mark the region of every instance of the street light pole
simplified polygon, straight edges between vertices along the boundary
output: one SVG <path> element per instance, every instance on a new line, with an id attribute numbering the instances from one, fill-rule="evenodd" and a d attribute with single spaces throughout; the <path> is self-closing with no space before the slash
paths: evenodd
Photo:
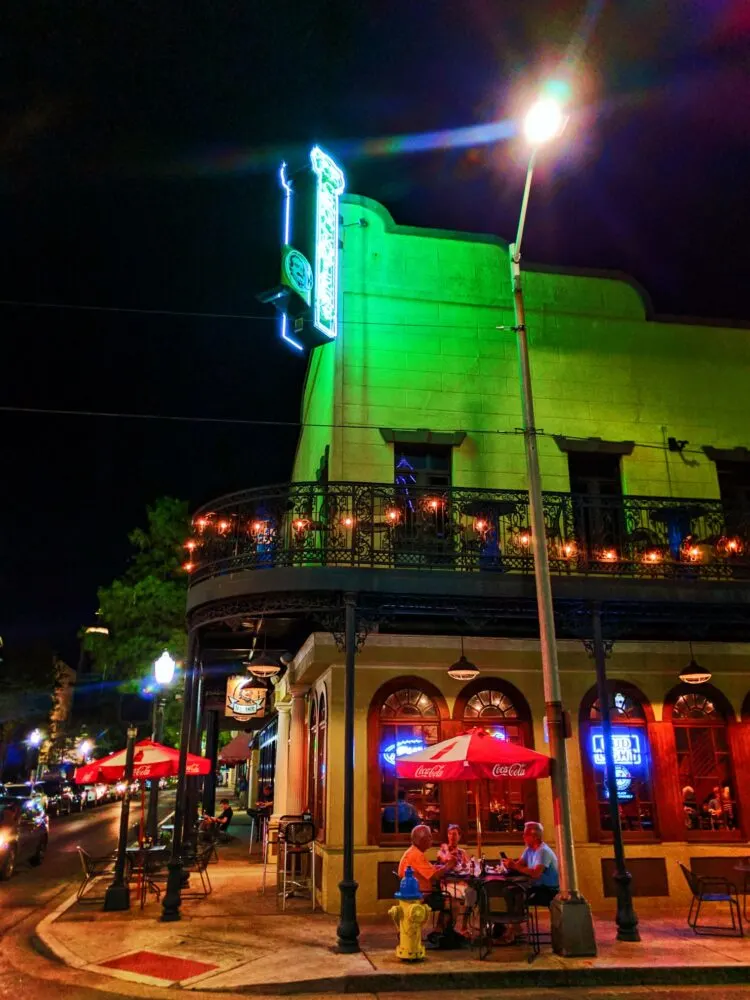
<path id="1" fill-rule="evenodd" d="M 525 308 L 521 271 L 521 247 L 536 157 L 535 149 L 529 159 L 516 238 L 509 248 L 509 257 L 519 364 L 523 428 L 528 478 L 529 512 L 539 624 L 545 707 L 551 755 L 554 763 L 552 778 L 554 820 L 560 868 L 560 893 L 551 906 L 553 947 L 557 953 L 568 956 L 596 955 L 596 945 L 590 908 L 579 893 L 574 851 L 565 727 L 558 662 L 553 602 L 550 576 L 529 358 Z"/>
<path id="2" fill-rule="evenodd" d="M 151 778 L 150 782 L 146 829 L 148 837 L 154 845 L 158 836 L 158 813 L 159 779 Z M 157 693 L 154 697 L 154 708 L 152 728 L 152 740 L 156 743 L 162 743 L 163 737 L 165 698 Z"/>

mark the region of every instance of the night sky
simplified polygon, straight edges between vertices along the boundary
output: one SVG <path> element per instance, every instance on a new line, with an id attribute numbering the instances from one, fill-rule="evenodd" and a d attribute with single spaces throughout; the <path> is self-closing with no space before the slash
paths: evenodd
<path id="1" fill-rule="evenodd" d="M 750 320 L 747 292 L 750 153 L 750 7 L 745 0 L 624 0 L 586 4 L 564 0 L 306 0 L 97 0 L 6 0 L 0 11 L 0 196 L 3 250 L 1 300 L 264 317 L 269 313 L 255 298 L 277 269 L 279 231 L 278 162 L 317 141 L 343 161 L 351 190 L 385 202 L 399 223 L 513 235 L 524 173 L 518 141 L 409 154 L 407 142 L 370 142 L 506 119 L 545 74 L 570 75 L 576 100 L 563 148 L 541 166 L 529 216 L 524 256 L 543 263 L 627 270 L 649 290 L 657 313 Z M 96 589 L 124 569 L 127 532 L 143 519 L 145 505 L 163 493 L 187 498 L 193 506 L 219 493 L 289 478 L 296 431 L 247 425 L 0 413 L 0 632 L 7 640 L 45 637 L 73 657 L 76 631 L 96 610 Z M 1 306 L 0 406 L 274 420 L 296 420 L 306 362 L 277 343 L 276 322 Z"/>

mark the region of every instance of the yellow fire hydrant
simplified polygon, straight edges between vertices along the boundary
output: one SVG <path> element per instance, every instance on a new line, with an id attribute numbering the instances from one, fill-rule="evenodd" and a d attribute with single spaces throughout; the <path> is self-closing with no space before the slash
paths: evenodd
<path id="1" fill-rule="evenodd" d="M 422 926 L 428 917 L 429 909 L 422 901 L 423 897 L 411 867 L 409 865 L 401 882 L 399 891 L 395 893 L 395 898 L 399 900 L 398 904 L 390 908 L 389 915 L 399 930 L 399 943 L 396 949 L 396 956 L 405 961 L 417 961 L 425 958 L 425 949 L 422 942 Z"/>

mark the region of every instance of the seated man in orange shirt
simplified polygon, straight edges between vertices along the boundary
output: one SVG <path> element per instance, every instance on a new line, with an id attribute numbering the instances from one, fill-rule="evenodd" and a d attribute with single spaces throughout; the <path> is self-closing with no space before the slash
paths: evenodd
<path id="1" fill-rule="evenodd" d="M 432 845 L 432 832 L 428 826 L 421 824 L 415 827 L 411 833 L 412 844 L 404 853 L 399 863 L 398 872 L 399 877 L 403 878 L 407 867 L 411 866 L 420 888 L 425 894 L 432 891 L 434 882 L 439 879 L 444 873 L 456 867 L 456 860 L 454 856 L 449 857 L 444 865 L 436 867 L 426 858 L 425 853 Z"/>

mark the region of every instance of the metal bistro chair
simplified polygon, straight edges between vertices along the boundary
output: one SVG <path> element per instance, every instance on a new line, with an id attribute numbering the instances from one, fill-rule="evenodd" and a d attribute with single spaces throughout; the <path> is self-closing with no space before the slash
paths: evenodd
<path id="1" fill-rule="evenodd" d="M 724 877 L 712 876 L 699 876 L 681 863 L 679 865 L 690 888 L 692 896 L 687 922 L 696 935 L 709 934 L 743 937 L 742 915 L 736 886 Z M 724 902 L 728 904 L 732 923 L 731 929 L 720 925 L 699 925 L 699 916 L 704 902 Z M 735 910 L 737 919 L 735 922 Z"/>
<path id="2" fill-rule="evenodd" d="M 93 857 L 79 845 L 76 849 L 79 855 L 83 871 L 83 879 L 76 894 L 77 901 L 81 901 L 86 891 L 94 882 L 97 878 L 105 876 L 113 876 L 115 871 L 116 853 L 109 854 L 101 857 Z"/>
<path id="3" fill-rule="evenodd" d="M 479 914 L 479 933 L 474 943 L 478 948 L 480 961 L 485 958 L 492 952 L 493 933 L 494 927 L 498 924 L 515 927 L 526 926 L 526 936 L 532 947 L 529 962 L 533 961 L 540 952 L 539 936 L 536 911 L 527 905 L 526 893 L 520 885 L 498 880 L 488 880 L 480 887 L 478 900 Z"/>
<path id="4" fill-rule="evenodd" d="M 315 826 L 311 821 L 294 818 L 287 822 L 283 816 L 279 826 L 277 865 L 277 902 L 281 899 L 281 909 L 285 910 L 287 899 L 299 892 L 310 893 L 313 912 L 316 908 L 315 885 Z"/>

